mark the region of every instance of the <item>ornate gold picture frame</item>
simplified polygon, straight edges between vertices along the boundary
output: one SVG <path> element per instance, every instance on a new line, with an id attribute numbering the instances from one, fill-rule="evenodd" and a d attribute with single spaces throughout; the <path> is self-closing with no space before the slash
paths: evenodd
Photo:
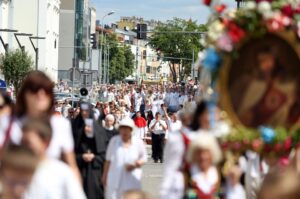
<path id="1" fill-rule="evenodd" d="M 251 128 L 256 128 L 263 125 L 275 127 L 280 126 L 288 128 L 292 127 L 299 121 L 300 115 L 300 43 L 294 32 L 290 31 L 276 33 L 268 33 L 259 38 L 250 38 L 239 45 L 235 54 L 231 53 L 223 56 L 223 65 L 220 70 L 218 87 L 220 98 L 220 104 L 222 108 L 227 114 L 235 126 L 245 126 Z"/>

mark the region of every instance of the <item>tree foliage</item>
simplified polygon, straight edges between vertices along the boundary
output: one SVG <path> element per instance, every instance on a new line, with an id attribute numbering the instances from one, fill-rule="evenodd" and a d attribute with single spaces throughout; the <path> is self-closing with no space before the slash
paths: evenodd
<path id="1" fill-rule="evenodd" d="M 33 64 L 32 57 L 26 52 L 22 52 L 22 51 L 18 49 L 18 50 L 8 52 L 8 53 L 1 57 L 0 68 L 1 69 L 7 83 L 14 86 L 16 93 L 20 87 L 23 80 L 27 73 L 32 70 L 33 66 Z"/>
<path id="2" fill-rule="evenodd" d="M 109 79 L 110 83 L 114 83 L 116 81 L 121 81 L 133 73 L 134 65 L 134 59 L 135 59 L 134 55 L 131 51 L 131 50 L 130 46 L 123 44 L 118 43 L 117 38 L 115 34 L 110 34 L 112 35 L 107 35 L 107 41 L 105 41 L 109 44 L 110 54 L 110 60 L 109 75 Z"/>
<path id="3" fill-rule="evenodd" d="M 189 32 L 206 32 L 206 25 L 198 25 L 196 21 L 175 18 L 172 20 L 170 20 L 163 24 L 161 24 L 155 28 L 154 33 L 150 38 L 149 44 L 155 49 L 159 50 L 163 55 L 165 57 L 186 58 L 192 60 L 169 59 L 167 58 L 163 61 L 169 61 L 169 66 L 173 77 L 173 81 L 176 82 L 178 76 L 181 81 L 186 76 L 190 75 L 193 55 L 193 50 L 196 58 L 197 53 L 204 47 L 200 45 L 201 34 L 189 34 L 175 33 L 184 31 Z M 176 66 L 179 66 L 177 70 L 176 71 Z"/>

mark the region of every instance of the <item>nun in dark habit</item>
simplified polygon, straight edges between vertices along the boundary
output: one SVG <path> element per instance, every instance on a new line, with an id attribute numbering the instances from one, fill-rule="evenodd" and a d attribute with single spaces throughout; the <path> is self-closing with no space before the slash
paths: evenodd
<path id="1" fill-rule="evenodd" d="M 80 113 L 74 121 L 73 120 L 72 127 L 73 133 L 75 146 L 75 150 L 77 163 L 81 173 L 83 181 L 84 189 L 88 199 L 104 199 L 104 190 L 103 186 L 100 181 L 102 174 L 105 157 L 107 138 L 105 131 L 97 122 L 94 118 L 94 113 L 90 104 L 86 103 L 82 103 L 80 106 Z"/>

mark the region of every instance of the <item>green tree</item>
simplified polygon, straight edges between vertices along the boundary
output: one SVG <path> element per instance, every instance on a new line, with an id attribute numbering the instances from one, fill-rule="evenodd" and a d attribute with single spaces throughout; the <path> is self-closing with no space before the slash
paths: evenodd
<path id="1" fill-rule="evenodd" d="M 0 68 L 4 74 L 5 80 L 8 84 L 13 85 L 15 89 L 15 94 L 17 94 L 18 90 L 20 87 L 23 80 L 27 73 L 33 69 L 33 62 L 31 56 L 26 52 L 22 52 L 22 51 L 18 49 L 18 50 L 8 52 L 8 53 L 1 57 Z"/>
<path id="2" fill-rule="evenodd" d="M 191 69 L 193 54 L 194 51 L 195 55 L 204 47 L 200 43 L 201 34 L 189 34 L 175 33 L 184 31 L 189 32 L 202 32 L 206 31 L 206 25 L 198 25 L 196 21 L 175 18 L 172 20 L 170 20 L 165 23 L 159 25 L 154 29 L 154 33 L 150 38 L 149 44 L 155 49 L 160 50 L 164 57 L 186 58 L 190 60 L 180 59 L 169 59 L 167 58 L 163 61 L 169 61 L 169 66 L 173 77 L 173 81 L 176 82 L 178 77 L 182 80 L 191 73 Z M 177 73 L 176 66 L 179 66 Z"/>
<path id="3" fill-rule="evenodd" d="M 121 81 L 133 73 L 134 67 L 134 58 L 135 60 L 134 54 L 132 54 L 130 46 L 125 44 L 120 44 L 117 39 L 117 37 L 115 34 L 111 34 L 106 36 L 106 41 L 104 41 L 105 43 L 109 45 L 110 53 L 110 60 L 109 75 L 109 79 L 110 83 L 114 83 L 116 81 Z"/>

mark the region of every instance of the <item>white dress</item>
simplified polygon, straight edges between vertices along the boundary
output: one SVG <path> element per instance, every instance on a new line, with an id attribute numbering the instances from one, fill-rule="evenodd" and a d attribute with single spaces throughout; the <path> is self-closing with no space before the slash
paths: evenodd
<path id="1" fill-rule="evenodd" d="M 177 185 L 182 179 L 182 175 L 179 171 L 182 164 L 183 157 L 185 152 L 185 147 L 181 132 L 180 134 L 180 131 L 175 131 L 177 132 L 173 132 L 169 135 L 168 140 L 166 144 L 164 152 L 165 162 L 163 168 L 163 178 L 161 183 L 160 192 L 161 199 L 175 199 L 175 196 L 178 195 L 176 190 L 180 189 L 181 185 Z M 191 139 L 195 136 L 195 132 L 193 132 L 186 128 L 182 128 L 182 132 L 190 139 Z M 179 188 L 175 188 L 178 187 L 179 186 Z"/>
<path id="2" fill-rule="evenodd" d="M 130 190 L 141 190 L 141 185 L 142 169 L 140 168 L 134 170 L 129 173 L 125 168 L 127 164 L 133 164 L 139 160 L 147 161 L 147 156 L 146 149 L 144 143 L 139 139 L 133 136 L 131 145 L 127 148 L 123 147 L 123 143 L 120 136 L 114 136 L 110 142 L 108 147 L 106 156 L 106 160 L 110 162 L 110 167 L 108 172 L 106 192 L 106 199 L 121 199 L 123 193 Z"/>

